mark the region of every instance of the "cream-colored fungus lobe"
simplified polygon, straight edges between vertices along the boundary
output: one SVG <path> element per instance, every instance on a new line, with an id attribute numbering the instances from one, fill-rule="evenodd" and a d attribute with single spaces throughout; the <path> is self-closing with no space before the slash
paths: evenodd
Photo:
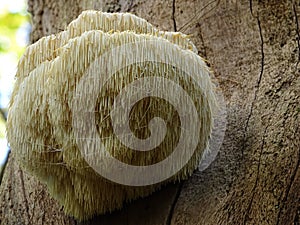
<path id="1" fill-rule="evenodd" d="M 131 14 L 104 13 L 93 11 L 86 11 L 70 24 L 65 31 L 58 34 L 42 38 L 36 43 L 28 47 L 18 66 L 16 81 L 10 106 L 7 127 L 7 136 L 14 156 L 22 167 L 42 182 L 46 184 L 51 194 L 64 208 L 65 212 L 80 220 L 85 220 L 96 214 L 101 214 L 121 208 L 123 203 L 148 195 L 166 183 L 187 179 L 197 167 L 204 151 L 207 147 L 213 124 L 213 113 L 217 106 L 215 97 L 214 86 L 211 80 L 210 73 L 202 58 L 197 55 L 195 48 L 185 34 L 159 31 L 146 21 Z M 138 63 L 126 65 L 115 73 L 107 82 L 98 94 L 94 109 L 90 113 L 95 113 L 95 124 L 98 134 L 108 153 L 118 160 L 131 165 L 146 166 L 160 162 L 171 154 L 180 137 L 181 123 L 175 108 L 169 103 L 159 98 L 146 98 L 135 105 L 130 115 L 130 128 L 137 138 L 145 139 L 150 136 L 148 124 L 153 117 L 161 117 L 167 125 L 167 132 L 165 138 L 161 144 L 151 151 L 147 152 L 138 152 L 128 148 L 121 143 L 115 135 L 110 117 L 110 113 L 117 95 L 128 85 L 140 78 L 151 77 L 159 77 L 169 79 L 182 87 L 192 100 L 197 111 L 199 122 L 199 141 L 193 155 L 187 164 L 177 173 L 165 181 L 154 185 L 135 187 L 127 186 L 109 181 L 97 173 L 86 161 L 84 156 L 78 146 L 72 125 L 73 112 L 82 113 L 83 107 L 72 108 L 76 88 L 85 75 L 86 70 L 100 57 L 115 48 L 134 43 L 146 43 L 141 50 L 145 55 L 154 53 L 153 48 L 160 48 L 165 54 L 169 61 L 182 60 L 182 68 L 177 68 L 169 64 L 139 59 Z M 92 143 L 87 147 L 89 154 L 96 155 L 95 162 L 105 164 L 97 146 Z M 115 60 L 107 66 L 126 61 L 130 57 L 135 57 L 128 48 L 128 54 L 121 56 L 116 55 Z M 175 91 L 168 94 L 180 103 L 181 97 Z M 188 74 L 195 74 L 198 70 L 198 78 L 194 79 Z M 159 44 L 147 46 L 150 42 Z M 93 91 L 87 87 L 86 92 Z M 127 93 L 129 97 L 135 93 Z M 187 117 L 190 112 L 184 112 Z M 181 154 L 186 154 L 183 148 Z M 189 138 L 194 138 L 192 133 Z"/>

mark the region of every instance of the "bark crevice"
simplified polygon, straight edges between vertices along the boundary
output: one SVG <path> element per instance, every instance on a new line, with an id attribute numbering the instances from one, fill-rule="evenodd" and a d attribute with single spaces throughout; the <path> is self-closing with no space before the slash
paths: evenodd
<path id="1" fill-rule="evenodd" d="M 177 32 L 177 28 L 175 16 L 176 10 L 176 0 L 173 0 L 172 3 L 172 14 L 173 28 L 175 32 Z"/>
<path id="2" fill-rule="evenodd" d="M 291 176 L 291 178 L 289 184 L 287 186 L 286 190 L 285 195 L 280 205 L 280 206 L 276 223 L 276 225 L 279 225 L 281 221 L 281 217 L 283 213 L 283 209 L 286 209 L 282 206 L 281 208 L 281 205 L 285 205 L 287 203 L 290 191 L 292 187 L 296 180 L 296 176 L 300 166 L 300 151 L 298 151 L 297 161 L 296 164 L 295 168 L 292 173 Z M 296 133 L 298 132 L 299 128 L 298 126 L 296 129 Z M 299 215 L 297 214 L 295 217 L 297 217 Z M 295 219 L 296 220 L 298 218 L 295 218 Z M 299 214 L 299 211 L 298 212 Z"/>
<path id="3" fill-rule="evenodd" d="M 246 120 L 244 135 L 243 149 L 242 150 L 244 156 L 244 153 L 246 145 L 246 135 L 248 134 L 249 124 L 250 120 L 253 115 L 253 111 L 255 103 L 256 103 L 257 97 L 260 87 L 260 86 L 264 71 L 264 58 L 265 60 L 264 51 L 264 41 L 262 31 L 261 22 L 258 15 L 254 17 L 253 11 L 252 0 L 250 0 L 250 11 L 252 16 L 257 20 L 257 24 L 259 33 L 260 40 L 261 64 L 260 72 L 255 86 L 254 95 L 252 102 L 251 101 L 250 111 Z M 257 187 L 259 178 L 261 159 L 263 152 L 264 149 L 267 130 L 269 126 L 266 126 L 263 133 L 262 139 L 262 143 L 260 149 L 258 162 L 255 181 L 253 187 L 251 191 L 251 197 L 247 208 L 245 214 L 243 224 L 245 225 L 250 218 L 249 217 L 250 212 L 252 208 L 253 201 L 255 196 L 255 191 Z"/>
<path id="4" fill-rule="evenodd" d="M 256 176 L 254 185 L 251 191 L 251 198 L 248 206 L 246 212 L 244 219 L 244 220 L 243 224 L 246 225 L 247 222 L 249 218 L 249 216 L 252 206 L 254 198 L 256 192 L 255 191 L 257 187 L 259 178 L 260 171 L 261 159 L 263 152 L 265 144 L 265 140 L 268 126 L 267 126 L 264 131 L 263 138 L 260 150 L 258 162 Z"/>
<path id="5" fill-rule="evenodd" d="M 173 216 L 175 207 L 180 196 L 181 191 L 183 186 L 183 183 L 180 183 L 175 195 L 174 200 L 172 203 L 172 205 L 171 205 L 169 213 L 167 218 L 166 225 L 171 225 L 171 223 Z"/>
<path id="6" fill-rule="evenodd" d="M 246 122 L 243 137 L 244 135 L 244 139 L 242 151 L 243 156 L 244 156 L 244 152 L 246 145 L 246 135 L 248 134 L 249 124 L 251 118 L 253 114 L 254 104 L 256 103 L 257 95 L 259 91 L 260 86 L 264 71 L 264 58 L 265 60 L 264 51 L 264 43 L 261 24 L 259 17 L 260 16 L 254 16 L 251 7 L 250 9 L 251 13 L 254 18 L 256 18 L 259 31 L 260 40 L 261 44 L 260 46 L 261 56 L 261 65 L 260 72 L 258 77 L 257 82 L 255 86 L 254 95 L 252 102 L 251 101 L 250 111 L 246 119 Z M 250 2 L 252 2 L 251 0 Z M 252 7 L 252 3 L 251 6 Z"/>
<path id="7" fill-rule="evenodd" d="M 298 60 L 296 66 L 297 67 L 300 61 L 300 38 L 299 27 L 299 23 L 296 9 L 295 4 L 294 2 L 293 7 L 293 11 L 295 18 L 296 31 L 297 37 L 296 39 L 298 48 Z"/>
<path id="8" fill-rule="evenodd" d="M 214 10 L 219 4 L 221 0 L 213 0 L 209 2 L 204 6 L 204 7 L 197 11 L 195 15 L 189 20 L 178 29 L 178 31 L 183 32 L 185 32 L 190 26 L 194 24 L 202 18 Z M 216 2 L 215 6 L 214 6 L 210 9 L 206 11 L 208 12 L 203 13 L 207 8 L 215 2 Z"/>
<path id="9" fill-rule="evenodd" d="M 254 17 L 253 12 L 253 7 L 252 0 L 249 0 L 250 8 L 251 15 Z"/>

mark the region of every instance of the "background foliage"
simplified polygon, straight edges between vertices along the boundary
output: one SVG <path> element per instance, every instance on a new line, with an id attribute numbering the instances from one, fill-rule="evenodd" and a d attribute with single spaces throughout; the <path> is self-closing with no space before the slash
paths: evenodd
<path id="1" fill-rule="evenodd" d="M 1 166 L 5 161 L 8 150 L 7 143 L 5 137 L 5 120 L 6 120 L 8 104 L 12 88 L 17 65 L 18 60 L 21 57 L 28 42 L 28 38 L 30 30 L 29 15 L 26 10 L 26 0 L 1 0 L 0 5 L 0 76 L 0 145 L 0 173 L 1 171 Z"/>

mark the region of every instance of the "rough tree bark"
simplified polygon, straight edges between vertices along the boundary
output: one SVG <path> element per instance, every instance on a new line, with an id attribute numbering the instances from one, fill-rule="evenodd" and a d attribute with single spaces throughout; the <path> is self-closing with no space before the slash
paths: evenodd
<path id="1" fill-rule="evenodd" d="M 300 156 L 300 66 L 300 32 L 299 28 L 300 8 L 300 1 L 278 0 L 261 1 L 211 0 L 172 0 L 164 1 L 156 0 L 150 1 L 142 0 L 124 1 L 109 0 L 103 1 L 93 0 L 29 0 L 29 10 L 32 15 L 33 27 L 31 38 L 33 42 L 43 36 L 60 31 L 84 9 L 95 9 L 112 12 L 128 11 L 144 18 L 159 28 L 165 30 L 176 30 L 189 34 L 199 50 L 199 54 L 207 58 L 217 77 L 226 99 L 228 114 L 228 124 L 224 142 L 216 160 L 203 172 L 197 172 L 187 181 L 182 184 L 170 185 L 145 199 L 141 199 L 125 206 L 122 210 L 105 216 L 100 216 L 88 222 L 80 223 L 64 215 L 61 207 L 49 196 L 45 187 L 17 166 L 13 158 L 10 158 L 0 190 L 0 224 L 142 224 L 252 224 L 300 224 L 300 172 L 299 168 Z"/>

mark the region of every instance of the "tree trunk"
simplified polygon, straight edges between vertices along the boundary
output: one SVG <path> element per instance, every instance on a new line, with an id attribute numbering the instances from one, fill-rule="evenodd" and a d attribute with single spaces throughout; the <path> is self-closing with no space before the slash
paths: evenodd
<path id="1" fill-rule="evenodd" d="M 203 172 L 198 171 L 188 180 L 182 184 L 171 184 L 147 198 L 141 199 L 125 205 L 123 209 L 109 215 L 99 216 L 90 221 L 80 223 L 65 215 L 62 208 L 49 196 L 46 188 L 33 177 L 21 170 L 11 156 L 9 160 L 0 189 L 0 224 L 129 224 L 133 225 L 158 224 L 212 224 L 300 224 L 300 115 L 300 32 L 299 27 L 300 1 L 274 0 L 265 1 L 205 0 L 150 1 L 142 0 L 125 1 L 108 0 L 104 1 L 80 0 L 29 0 L 29 10 L 32 14 L 33 26 L 31 37 L 32 43 L 43 36 L 63 30 L 69 22 L 78 16 L 83 9 L 94 9 L 111 12 L 121 12 L 128 11 L 146 19 L 161 30 L 178 31 L 189 34 L 199 50 L 199 54 L 206 58 L 214 71 L 227 102 L 228 125 L 222 147 L 215 161 Z"/>

